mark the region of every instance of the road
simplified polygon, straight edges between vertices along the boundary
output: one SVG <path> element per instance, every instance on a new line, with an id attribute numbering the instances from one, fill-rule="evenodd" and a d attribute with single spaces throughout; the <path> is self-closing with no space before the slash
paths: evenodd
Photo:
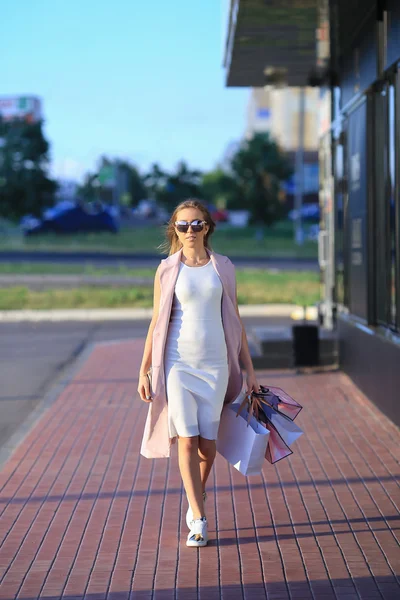
<path id="1" fill-rule="evenodd" d="M 89 344 L 104 341 L 118 340 L 130 338 L 145 337 L 148 330 L 149 320 L 144 321 L 80 322 L 25 322 L 0 324 L 0 450 L 20 425 L 38 405 L 45 395 L 61 381 L 69 368 Z M 246 328 L 259 325 L 287 325 L 290 320 L 286 318 L 242 317 Z"/>
<path id="2" fill-rule="evenodd" d="M 144 253 L 134 255 L 127 253 L 117 253 L 113 254 L 102 252 L 85 252 L 63 253 L 39 251 L 32 252 L 18 251 L 0 251 L 0 262 L 12 262 L 16 263 L 27 262 L 45 262 L 65 264 L 77 264 L 90 263 L 100 267 L 111 266 L 115 265 L 133 268 L 146 267 L 156 267 L 164 256 L 156 254 Z M 263 257 L 234 256 L 230 257 L 233 263 L 239 267 L 251 267 L 287 270 L 313 270 L 317 271 L 319 268 L 317 259 L 276 258 L 276 257 L 270 259 Z"/>

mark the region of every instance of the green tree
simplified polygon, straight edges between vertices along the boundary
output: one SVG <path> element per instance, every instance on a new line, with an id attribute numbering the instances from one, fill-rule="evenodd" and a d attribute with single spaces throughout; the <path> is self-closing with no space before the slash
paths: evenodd
<path id="1" fill-rule="evenodd" d="M 144 176 L 144 181 L 146 186 L 148 190 L 149 195 L 154 199 L 159 200 L 162 193 L 166 185 L 168 175 L 161 168 L 157 163 L 153 163 L 151 167 L 149 172 Z"/>
<path id="2" fill-rule="evenodd" d="M 136 206 L 140 200 L 147 197 L 148 192 L 144 178 L 140 173 L 136 166 L 125 160 L 118 159 L 111 159 L 105 156 L 101 156 L 98 162 L 98 166 L 95 172 L 88 172 L 85 176 L 84 181 L 78 191 L 79 195 L 83 200 L 90 201 L 95 201 L 100 200 L 108 204 L 113 202 L 115 198 L 114 187 L 116 184 L 119 198 L 119 202 L 123 198 L 122 204 L 126 207 L 131 206 Z"/>
<path id="3" fill-rule="evenodd" d="M 198 197 L 201 192 L 201 181 L 202 173 L 197 170 L 190 170 L 185 161 L 180 161 L 177 166 L 175 172 L 171 173 L 166 173 L 160 168 L 158 164 L 153 164 L 150 172 L 146 175 L 145 179 L 151 194 L 154 199 L 165 207 L 169 211 L 173 210 L 181 201 L 189 197 Z"/>
<path id="4" fill-rule="evenodd" d="M 269 226 L 284 216 L 286 211 L 285 205 L 282 201 L 280 193 L 281 183 L 289 178 L 293 172 L 291 163 L 268 133 L 257 133 L 249 140 L 244 140 L 231 160 L 232 175 L 236 180 L 238 193 L 228 208 L 237 208 L 240 202 L 241 207 L 250 211 L 251 215 L 250 222 Z"/>
<path id="5" fill-rule="evenodd" d="M 240 200 L 239 195 L 237 182 L 235 178 L 220 167 L 217 168 L 203 175 L 201 183 L 201 197 L 207 201 L 214 204 L 221 209 L 228 208 L 234 208 L 237 201 Z"/>
<path id="6" fill-rule="evenodd" d="M 54 202 L 57 183 L 48 176 L 49 158 L 49 144 L 43 135 L 42 122 L 32 124 L 19 120 L 5 121 L 0 118 L 0 214 L 12 220 L 16 220 L 27 214 L 40 216 L 44 208 L 52 206 Z"/>
<path id="7" fill-rule="evenodd" d="M 148 197 L 148 190 L 145 183 L 145 179 L 136 166 L 125 160 L 117 159 L 113 163 L 118 184 L 121 190 L 121 195 L 129 196 L 129 206 L 137 206 L 140 200 Z"/>
<path id="8" fill-rule="evenodd" d="M 145 183 L 144 177 L 135 166 L 130 164 L 126 164 L 128 175 L 128 184 L 127 188 L 131 197 L 131 206 L 136 206 L 140 200 L 148 197 L 148 191 L 147 187 Z"/>
<path id="9" fill-rule="evenodd" d="M 85 201 L 90 202 L 98 200 L 98 174 L 96 173 L 87 172 L 84 177 L 83 185 L 77 187 L 77 194 L 81 199 Z"/>

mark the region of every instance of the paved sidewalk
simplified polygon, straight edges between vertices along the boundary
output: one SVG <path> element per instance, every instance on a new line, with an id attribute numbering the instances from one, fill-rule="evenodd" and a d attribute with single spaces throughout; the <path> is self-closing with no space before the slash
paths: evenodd
<path id="1" fill-rule="evenodd" d="M 394 600 L 400 597 L 399 430 L 374 407 L 341 372 L 299 376 L 290 372 L 257 372 L 260 383 L 278 383 L 305 405 L 297 420 L 306 433 L 294 445 L 294 455 L 272 467 L 266 461 L 262 476 L 245 478 L 218 455 L 208 485 L 207 513 L 211 538 L 207 548 L 187 548 L 185 516 L 187 505 L 178 467 L 176 446 L 170 459 L 147 459 L 138 454 L 148 405 L 138 399 L 136 380 L 144 339 L 96 345 L 5 464 L 0 475 L 0 596 L 2 600 L 43 598 L 76 600 L 209 599 L 333 600 L 380 599 Z"/>

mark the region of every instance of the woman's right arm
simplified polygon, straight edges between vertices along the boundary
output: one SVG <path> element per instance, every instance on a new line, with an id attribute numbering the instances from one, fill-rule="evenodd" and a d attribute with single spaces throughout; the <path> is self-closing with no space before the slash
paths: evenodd
<path id="1" fill-rule="evenodd" d="M 158 267 L 155 274 L 154 281 L 153 306 L 153 315 L 149 327 L 145 343 L 142 361 L 139 373 L 139 378 L 138 391 L 142 400 L 148 402 L 153 399 L 146 399 L 146 395 L 150 397 L 150 385 L 146 374 L 149 370 L 151 366 L 152 352 L 152 345 L 153 331 L 157 321 L 159 312 L 160 296 L 160 288 L 159 267 Z"/>

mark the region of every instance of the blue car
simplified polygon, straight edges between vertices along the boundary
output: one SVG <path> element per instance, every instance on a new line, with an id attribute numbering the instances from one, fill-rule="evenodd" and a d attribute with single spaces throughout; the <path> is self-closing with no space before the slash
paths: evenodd
<path id="1" fill-rule="evenodd" d="M 119 229 L 119 224 L 117 218 L 112 214 L 112 210 L 108 207 L 101 205 L 96 210 L 86 209 L 79 204 L 69 204 L 69 205 L 51 208 L 47 210 L 42 219 L 29 218 L 25 218 L 21 224 L 25 236 L 35 235 L 50 232 L 64 234 L 80 232 L 93 232 L 108 231 L 113 233 L 117 233 Z"/>
<path id="2" fill-rule="evenodd" d="M 302 219 L 307 221 L 318 222 L 320 217 L 320 212 L 318 203 L 312 203 L 308 204 L 303 204 L 301 210 L 301 215 Z M 296 209 L 292 209 L 288 214 L 289 220 L 295 220 L 297 213 Z"/>

